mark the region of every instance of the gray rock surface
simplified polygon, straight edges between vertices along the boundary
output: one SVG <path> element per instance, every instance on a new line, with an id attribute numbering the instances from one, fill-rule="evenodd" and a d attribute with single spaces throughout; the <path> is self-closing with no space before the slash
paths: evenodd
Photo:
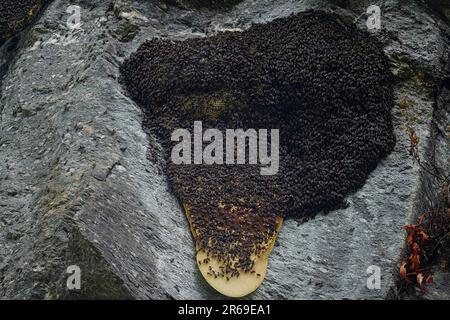
<path id="1" fill-rule="evenodd" d="M 157 1 L 113 0 L 107 2 L 98 0 L 84 1 L 54 0 L 32 27 L 21 35 L 14 55 L 0 56 L 5 75 L 1 88 L 0 112 L 0 298 L 129 298 L 182 299 L 223 298 L 204 282 L 195 265 L 193 241 L 183 212 L 155 158 L 147 155 L 158 154 L 159 146 L 153 137 L 146 135 L 141 126 L 142 111 L 124 93 L 118 81 L 118 65 L 144 41 L 153 37 L 177 39 L 207 36 L 223 30 L 243 30 L 251 25 L 312 8 L 329 10 L 365 29 L 367 1 L 347 1 L 345 7 L 338 6 L 336 1 L 245 0 L 228 10 L 190 9 Z M 404 113 L 397 107 L 393 111 L 397 140 L 395 150 L 373 172 L 363 188 L 348 198 L 348 207 L 328 213 L 300 225 L 293 219 L 285 222 L 270 259 L 267 276 L 261 287 L 248 298 L 267 299 L 382 299 L 395 284 L 398 263 L 401 256 L 405 235 L 401 227 L 414 219 L 425 198 L 424 177 L 409 155 Z M 405 97 L 414 102 L 407 112 L 415 116 L 414 125 L 421 140 L 421 153 L 425 156 L 431 143 L 438 140 L 437 157 L 445 166 L 449 152 L 448 139 L 430 139 L 435 125 L 445 131 L 448 118 L 448 99 L 437 103 L 436 87 L 442 87 L 448 71 L 445 67 L 449 60 L 449 27 L 429 9 L 413 1 L 404 5 L 392 0 L 382 4 L 382 30 L 374 32 L 384 43 L 397 77 L 396 96 L 399 102 Z M 71 264 L 80 266 L 82 273 L 82 290 L 71 291 L 66 289 L 67 269 Z M 69 30 L 66 25 L 68 5 L 81 6 L 81 29 Z M 370 290 L 366 287 L 367 267 L 377 265 L 382 275 L 381 289 Z M 434 297 L 447 297 L 438 290 Z"/>

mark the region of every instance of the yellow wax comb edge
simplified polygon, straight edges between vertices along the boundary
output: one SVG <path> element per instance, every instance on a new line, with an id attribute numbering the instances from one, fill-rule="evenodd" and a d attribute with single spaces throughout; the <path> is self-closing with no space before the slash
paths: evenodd
<path id="1" fill-rule="evenodd" d="M 220 267 L 224 265 L 216 259 L 208 256 L 204 250 L 198 250 L 200 249 L 197 244 L 198 234 L 192 226 L 190 210 L 186 205 L 183 205 L 185 212 L 191 228 L 191 231 L 196 242 L 196 257 L 197 265 L 201 273 L 208 284 L 220 293 L 228 297 L 237 298 L 243 297 L 255 291 L 260 286 L 264 279 L 267 269 L 269 255 L 270 255 L 283 222 L 283 217 L 278 217 L 276 232 L 267 244 L 267 249 L 258 256 L 252 256 L 255 258 L 254 269 L 253 267 L 254 273 L 242 273 L 237 277 L 232 277 L 227 280 L 226 277 L 222 277 L 209 274 L 209 266 L 214 270 L 220 270 Z M 209 261 L 208 263 L 202 263 L 207 257 Z"/>

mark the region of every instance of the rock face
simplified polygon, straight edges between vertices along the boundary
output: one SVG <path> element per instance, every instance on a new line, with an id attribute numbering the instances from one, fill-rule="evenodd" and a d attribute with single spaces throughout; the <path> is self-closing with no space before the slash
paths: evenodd
<path id="1" fill-rule="evenodd" d="M 0 298 L 222 298 L 205 284 L 195 266 L 195 253 L 187 222 L 178 202 L 168 187 L 167 180 L 159 164 L 160 147 L 152 136 L 142 130 L 142 111 L 125 94 L 117 79 L 119 65 L 146 40 L 155 37 L 175 39 L 210 36 L 222 30 L 245 30 L 254 22 L 264 22 L 308 9 L 332 10 L 344 20 L 355 21 L 360 28 L 366 28 L 365 17 L 358 18 L 370 4 L 359 1 L 349 1 L 346 7 L 338 7 L 326 1 L 246 0 L 225 11 L 186 9 L 156 1 L 113 0 L 107 4 L 101 0 L 87 1 L 54 0 L 28 32 L 21 34 L 14 55 L 3 62 L 5 73 L 1 89 L 0 162 Z M 342 299 L 383 299 L 394 284 L 397 265 L 401 256 L 404 236 L 401 226 L 411 221 L 425 202 L 429 179 L 413 162 L 408 153 L 408 136 L 402 126 L 412 119 L 419 136 L 422 156 L 429 156 L 429 150 L 435 150 L 437 159 L 445 168 L 449 151 L 448 139 L 433 137 L 434 127 L 445 132 L 448 121 L 448 89 L 449 32 L 447 24 L 420 2 L 403 5 L 398 1 L 386 1 L 382 7 L 382 30 L 373 32 L 383 43 L 397 80 L 394 92 L 398 103 L 392 113 L 397 143 L 392 153 L 378 165 L 362 188 L 347 198 L 348 206 L 299 225 L 293 219 L 285 223 L 271 257 L 265 282 L 250 298 L 296 299 L 301 298 Z M 81 6 L 81 28 L 72 30 L 65 26 L 68 5 Z M 81 270 L 81 290 L 67 290 L 67 267 L 77 264 Z M 367 270 L 373 264 L 381 270 L 381 289 L 367 289 Z M 406 112 L 400 108 L 404 97 L 413 102 Z M 437 290 L 432 297 L 446 297 Z"/>

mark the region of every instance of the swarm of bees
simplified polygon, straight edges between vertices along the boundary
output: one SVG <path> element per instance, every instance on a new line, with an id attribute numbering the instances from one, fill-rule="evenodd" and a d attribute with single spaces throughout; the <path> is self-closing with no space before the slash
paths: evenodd
<path id="1" fill-rule="evenodd" d="M 232 6 L 242 1 L 243 0 L 166 0 L 166 2 L 170 4 L 181 5 L 190 5 L 196 7 L 207 7 L 211 8 L 222 7 L 227 7 Z"/>
<path id="2" fill-rule="evenodd" d="M 49 0 L 0 0 L 0 40 L 11 36 L 25 27 L 28 22 L 35 16 L 46 2 L 49 2 Z"/>
<path id="3" fill-rule="evenodd" d="M 216 276 L 239 276 L 240 271 L 252 273 L 255 257 L 265 250 L 268 242 L 276 232 L 277 218 L 282 217 L 305 218 L 341 206 L 345 196 L 361 187 L 369 174 L 381 159 L 390 153 L 395 143 L 390 111 L 393 105 L 393 81 L 381 43 L 368 34 L 351 25 L 346 25 L 333 15 L 318 11 L 309 11 L 254 26 L 244 32 L 226 32 L 207 38 L 199 38 L 176 42 L 164 39 L 154 39 L 146 42 L 124 62 L 121 68 L 122 80 L 130 96 L 138 102 L 145 112 L 145 127 L 159 138 L 169 158 L 172 145 L 170 134 L 176 128 L 192 128 L 194 119 L 202 121 L 204 128 L 280 128 L 280 170 L 276 176 L 260 176 L 258 167 L 247 165 L 175 165 L 167 160 L 167 172 L 174 191 L 190 212 L 190 221 L 195 232 L 198 247 L 212 257 L 224 262 L 225 270 L 210 270 Z M 214 117 L 205 107 L 214 103 Z"/>

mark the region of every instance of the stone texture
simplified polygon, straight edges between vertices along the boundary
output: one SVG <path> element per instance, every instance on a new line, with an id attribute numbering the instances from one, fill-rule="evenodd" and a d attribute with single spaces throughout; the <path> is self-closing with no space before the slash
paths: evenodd
<path id="1" fill-rule="evenodd" d="M 331 1 L 245 0 L 226 11 L 186 9 L 156 1 L 113 0 L 109 2 L 54 0 L 30 30 L 21 35 L 14 54 L 1 56 L 5 77 L 1 85 L 0 161 L 0 298 L 157 298 L 223 298 L 204 282 L 195 265 L 193 243 L 184 214 L 168 187 L 166 178 L 157 162 L 160 149 L 153 136 L 147 136 L 141 127 L 142 112 L 124 93 L 117 81 L 119 64 L 145 40 L 155 36 L 176 39 L 207 36 L 222 30 L 243 30 L 254 22 L 262 22 L 311 8 L 331 10 L 364 28 L 366 2 L 349 1 L 341 8 Z M 405 120 L 398 107 L 394 111 L 397 142 L 394 152 L 377 167 L 361 190 L 348 197 L 348 207 L 299 225 L 293 219 L 285 223 L 270 259 L 266 280 L 250 298 L 297 299 L 313 298 L 328 299 L 383 299 L 394 284 L 405 236 L 401 226 L 413 220 L 424 197 L 423 177 L 409 155 L 407 134 L 402 127 Z M 448 86 L 447 71 L 449 37 L 447 25 L 417 2 L 404 5 L 392 0 L 382 6 L 382 30 L 376 34 L 383 41 L 398 80 L 395 90 L 398 102 L 406 96 L 415 102 L 410 111 L 416 115 L 415 127 L 421 139 L 422 154 L 426 156 L 433 125 L 442 129 L 448 116 L 448 102 L 436 104 L 436 87 Z M 66 290 L 66 267 L 78 264 L 82 271 L 82 289 L 78 292 Z M 65 27 L 67 6 L 77 4 L 82 7 L 82 29 L 71 31 Z M 367 269 L 371 264 L 381 267 L 382 281 L 381 290 L 370 290 L 366 288 Z M 440 139 L 436 153 L 445 165 L 449 149 L 448 140 Z M 449 297 L 437 289 L 432 298 Z"/>

